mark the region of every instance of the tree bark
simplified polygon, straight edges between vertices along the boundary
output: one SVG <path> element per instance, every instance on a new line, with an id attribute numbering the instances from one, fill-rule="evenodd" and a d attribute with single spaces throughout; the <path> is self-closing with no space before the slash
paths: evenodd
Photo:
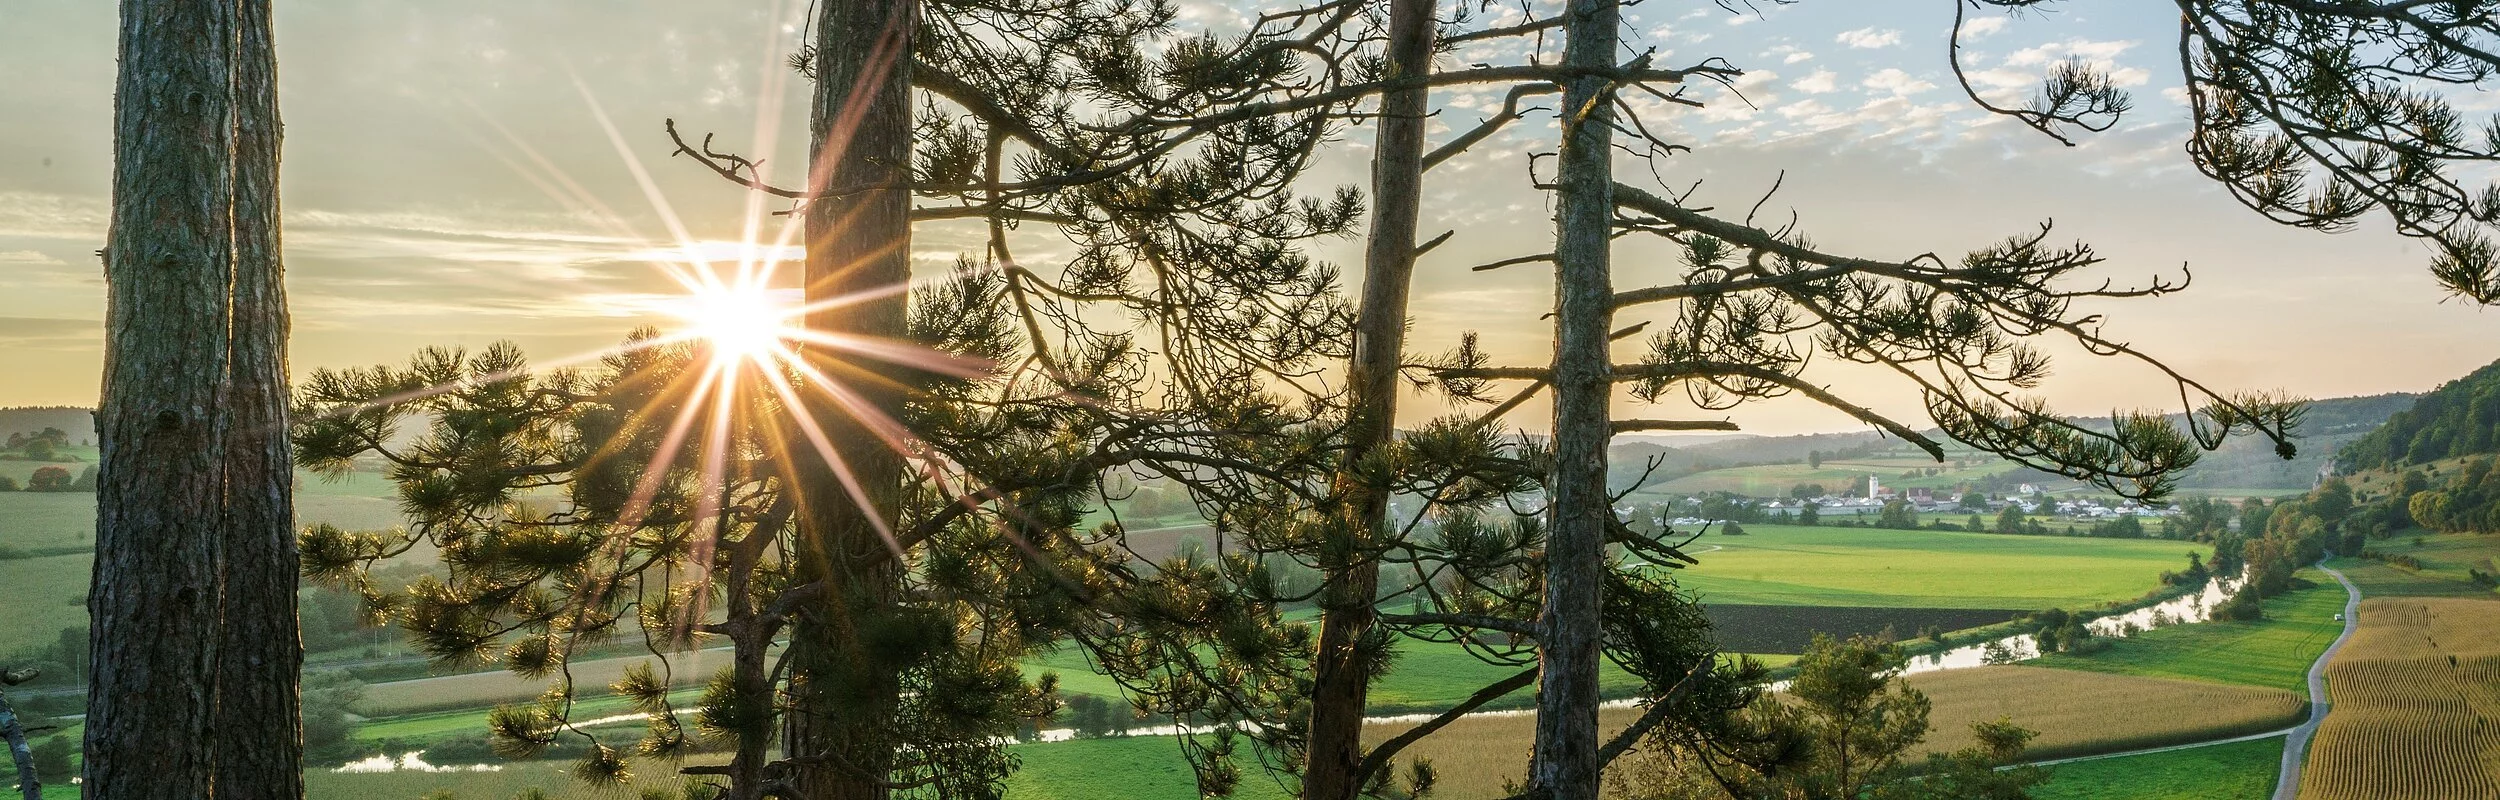
<path id="1" fill-rule="evenodd" d="M 894 624 L 901 559 L 888 557 L 904 471 L 903 457 L 877 430 L 899 416 L 903 395 L 891 365 L 867 363 L 851 354 L 810 346 L 808 360 L 835 385 L 805 387 L 810 413 L 836 451 L 827 458 L 801 456 L 798 476 L 800 583 L 822 580 L 827 591 L 793 625 L 795 707 L 785 732 L 785 746 L 797 761 L 791 782 L 800 797 L 828 800 L 881 800 L 897 754 L 890 728 L 901 691 L 895 654 L 875 651 L 878 627 Z M 812 201 L 805 208 L 805 301 L 819 310 L 807 314 L 806 328 L 830 335 L 892 340 L 906 336 L 907 300 L 897 289 L 910 281 L 909 163 L 912 126 L 910 83 L 911 40 L 918 10 L 915 0 L 832 0 L 822 4 L 816 21 L 815 90 L 811 119 L 811 189 L 872 185 L 886 187 Z M 851 295 L 864 300 L 828 306 L 826 301 Z"/>
<path id="2" fill-rule="evenodd" d="M 1595 800 L 1599 784 L 1598 679 L 1601 654 L 1600 589 L 1604 572 L 1603 537 L 1613 510 L 1606 489 L 1611 381 L 1608 342 L 1612 319 L 1609 238 L 1612 214 L 1610 81 L 1589 75 L 1566 83 L 1558 182 L 1555 351 L 1552 365 L 1554 470 L 1551 477 L 1545 597 L 1541 620 L 1541 672 L 1530 786 L 1548 800 Z M 1567 8 L 1565 66 L 1600 71 L 1612 67 L 1618 42 L 1618 0 L 1570 0 Z"/>
<path id="3" fill-rule="evenodd" d="M 18 788 L 23 800 L 42 800 L 41 783 L 23 725 L 4 696 L 0 696 L 0 738 L 5 738 L 18 778 Z"/>
<path id="4" fill-rule="evenodd" d="M 223 624 L 220 628 L 214 787 L 219 800 L 301 800 L 304 791 L 298 683 L 302 659 L 296 607 L 300 559 L 294 534 L 293 475 L 288 430 L 287 340 L 289 320 L 283 284 L 278 186 L 281 132 L 275 87 L 276 58 L 268 0 L 240 0 L 237 38 L 233 223 L 235 248 L 227 414 Z"/>
<path id="5" fill-rule="evenodd" d="M 235 99 L 232 89 L 240 24 L 233 4 L 126 0 L 121 5 L 113 210 L 106 252 L 106 359 L 98 415 L 100 442 L 96 560 L 88 603 L 92 621 L 83 783 L 85 796 L 102 800 L 196 800 L 213 796 L 216 743 L 215 694 L 221 602 L 224 404 L 229 358 L 229 316 L 237 247 L 233 234 Z"/>
<path id="6" fill-rule="evenodd" d="M 1346 561 L 1332 571 L 1322 595 L 1325 610 L 1315 674 L 1310 736 L 1303 786 L 1306 800 L 1350 800 L 1360 795 L 1359 774 L 1365 754 L 1361 738 L 1370 674 L 1359 648 L 1375 624 L 1380 565 L 1372 552 L 1389 525 L 1387 489 L 1363 478 L 1360 463 L 1394 442 L 1398 381 L 1416 253 L 1429 89 L 1419 85 L 1385 92 L 1378 122 L 1372 187 L 1375 206 L 1368 234 L 1364 281 L 1349 381 L 1352 394 L 1344 465 L 1337 476 L 1340 495 L 1349 499 L 1341 527 L 1347 534 Z M 1432 0 L 1390 0 L 1388 59 L 1390 78 L 1430 73 L 1435 29 Z"/>

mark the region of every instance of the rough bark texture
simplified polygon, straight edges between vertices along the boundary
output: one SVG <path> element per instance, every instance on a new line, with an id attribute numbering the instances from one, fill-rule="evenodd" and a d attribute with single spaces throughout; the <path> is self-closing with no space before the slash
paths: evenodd
<path id="1" fill-rule="evenodd" d="M 814 347 L 810 360 L 837 385 L 807 388 L 811 413 L 839 454 L 838 461 L 799 457 L 799 542 L 804 580 L 823 581 L 824 595 L 793 625 L 798 708 L 790 715 L 785 744 L 798 761 L 793 781 L 799 797 L 828 800 L 884 798 L 896 754 L 890 728 L 900 688 L 895 654 L 876 650 L 881 626 L 890 625 L 898 593 L 897 560 L 885 556 L 902 486 L 903 457 L 877 435 L 875 417 L 898 417 L 903 394 L 885 367 L 839 351 Z M 805 299 L 811 306 L 838 297 L 884 292 L 873 299 L 815 311 L 804 321 L 811 331 L 892 340 L 906 335 L 906 299 L 893 289 L 910 280 L 909 163 L 912 122 L 909 88 L 910 41 L 917 11 L 915 0 L 841 0 L 822 4 L 817 21 L 811 188 L 885 186 L 811 202 L 806 209 Z"/>
<path id="2" fill-rule="evenodd" d="M 1603 571 L 1603 539 L 1612 510 L 1605 488 L 1611 383 L 1608 346 L 1611 317 L 1609 236 L 1613 213 L 1610 145 L 1609 80 L 1601 75 L 1573 78 L 1565 87 L 1563 138 L 1557 171 L 1558 191 L 1553 443 L 1555 464 L 1551 480 L 1545 602 L 1539 625 L 1542 641 L 1538 713 L 1530 785 L 1549 800 L 1594 800 L 1598 792 L 1598 679 L 1601 654 L 1600 593 Z M 1566 13 L 1566 66 L 1599 71 L 1613 66 L 1619 20 L 1618 0 L 1570 0 Z"/>
<path id="3" fill-rule="evenodd" d="M 275 87 L 276 60 L 268 0 L 239 1 L 233 215 L 236 248 L 229 362 L 226 508 L 223 621 L 220 631 L 215 789 L 219 800 L 297 800 L 304 796 L 298 683 L 302 660 L 296 605 L 300 559 L 294 534 L 286 347 L 289 325 L 279 241 L 278 168 L 281 136 Z"/>
<path id="4" fill-rule="evenodd" d="M 0 737 L 4 737 L 18 776 L 18 787 L 22 800 L 41 800 L 42 794 L 39 776 L 34 765 L 34 757 L 28 744 L 24 728 L 5 697 L 0 697 Z"/>
<path id="5" fill-rule="evenodd" d="M 233 206 L 234 69 L 239 25 L 233 4 L 127 0 L 121 4 L 120 71 L 116 95 L 114 197 L 105 268 L 108 287 L 106 359 L 98 415 L 100 442 L 97 549 L 90 595 L 91 650 L 83 784 L 85 797 L 101 800 L 197 800 L 213 796 L 215 702 L 224 490 L 223 413 L 229 354 L 228 313 L 234 271 Z"/>
<path id="6" fill-rule="evenodd" d="M 1378 122 L 1373 177 L 1374 212 L 1371 218 L 1350 385 L 1352 393 L 1345 467 L 1338 476 L 1341 493 L 1350 498 L 1344 529 L 1352 540 L 1345 551 L 1352 557 L 1330 574 L 1322 598 L 1326 605 L 1314 682 L 1312 719 L 1303 787 L 1307 800 L 1349 800 L 1360 795 L 1357 774 L 1365 755 L 1360 736 L 1371 676 L 1359 648 L 1375 623 L 1379 568 L 1370 551 L 1388 524 L 1386 491 L 1361 477 L 1359 463 L 1394 441 L 1398 379 L 1416 251 L 1429 90 L 1419 86 L 1385 93 Z M 1388 56 L 1392 77 L 1429 73 L 1435 31 L 1432 0 L 1391 0 Z"/>

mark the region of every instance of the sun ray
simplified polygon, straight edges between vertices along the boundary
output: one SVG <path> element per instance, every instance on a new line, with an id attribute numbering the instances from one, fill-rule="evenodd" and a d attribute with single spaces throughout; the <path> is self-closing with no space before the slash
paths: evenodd
<path id="1" fill-rule="evenodd" d="M 695 274 L 705 281 L 705 288 L 720 288 L 719 278 L 695 245 L 696 241 L 640 160 L 632 151 L 598 100 L 577 74 L 572 76 L 576 87 L 590 108 L 594 118 L 653 208 L 686 255 L 689 262 L 697 267 Z"/>

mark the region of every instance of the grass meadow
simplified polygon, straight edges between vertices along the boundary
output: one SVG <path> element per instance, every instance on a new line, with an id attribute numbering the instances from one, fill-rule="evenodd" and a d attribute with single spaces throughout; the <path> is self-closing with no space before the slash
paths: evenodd
<path id="1" fill-rule="evenodd" d="M 2033 800 L 2265 800 L 2272 795 L 2285 741 L 2279 737 L 2198 748 L 2066 764 L 2055 767 L 2051 781 L 2029 793 Z"/>
<path id="2" fill-rule="evenodd" d="M 2302 797 L 2318 800 L 2390 800 L 2500 797 L 2500 733 L 2492 727 L 2500 717 L 2500 612 L 2500 601 L 2448 598 L 2366 598 L 2359 611 L 2360 629 L 2329 665 L 2327 676 L 2333 705 L 2313 740 L 2302 777 Z"/>
<path id="3" fill-rule="evenodd" d="M 2500 597 L 2494 589 L 2471 584 L 2468 570 L 2500 574 L 2500 535 L 2465 533 L 2435 534 L 2420 530 L 2403 532 L 2367 545 L 2373 551 L 2410 557 L 2422 563 L 2421 570 L 2372 560 L 2340 559 L 2333 564 L 2353 581 L 2365 597 Z"/>
<path id="4" fill-rule="evenodd" d="M 1748 536 L 1707 535 L 1691 547 L 1701 564 L 1676 573 L 1680 584 L 1698 593 L 1705 603 L 2033 610 L 2057 607 L 2077 609 L 2135 600 L 2157 585 L 2160 572 L 2184 568 L 2187 554 L 2207 549 L 2188 542 L 1761 524 L 1745 526 Z"/>
<path id="5" fill-rule="evenodd" d="M 2219 621 L 2159 628 L 2122 639 L 2105 640 L 2106 648 L 2086 655 L 2054 654 L 2028 663 L 2043 667 L 2198 680 L 2305 692 L 2305 671 L 2343 629 L 2334 618 L 2343 608 L 2347 593 L 2328 576 L 2316 570 L 2302 570 L 2295 576 L 2308 584 L 2264 601 L 2264 619 L 2245 622 Z"/>

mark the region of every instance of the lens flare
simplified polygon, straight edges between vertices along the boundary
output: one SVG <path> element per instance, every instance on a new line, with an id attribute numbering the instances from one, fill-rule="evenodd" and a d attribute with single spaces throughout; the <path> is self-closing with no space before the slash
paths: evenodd
<path id="1" fill-rule="evenodd" d="M 792 323 L 796 305 L 786 302 L 785 293 L 760 286 L 734 285 L 703 287 L 665 304 L 664 310 L 681 321 L 684 327 L 680 335 L 706 347 L 717 365 L 739 361 L 770 360 L 782 351 L 783 343 L 800 335 Z"/>

